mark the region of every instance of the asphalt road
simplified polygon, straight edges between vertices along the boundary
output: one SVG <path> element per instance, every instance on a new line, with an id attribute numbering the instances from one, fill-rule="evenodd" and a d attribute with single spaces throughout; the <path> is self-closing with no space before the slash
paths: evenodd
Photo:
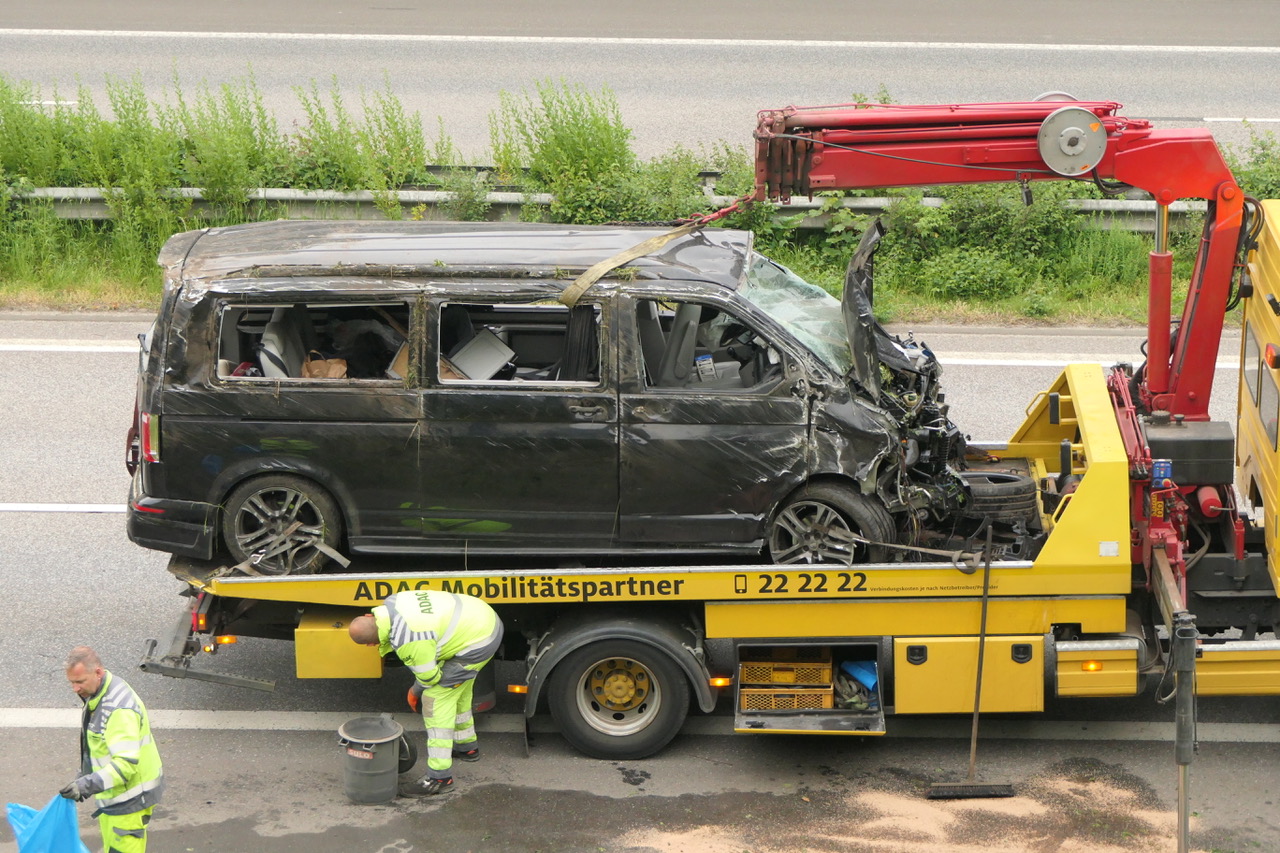
<path id="1" fill-rule="evenodd" d="M 342 760 L 333 731 L 346 718 L 400 707 L 403 683 L 297 681 L 287 644 L 248 641 L 207 662 L 211 668 L 278 680 L 274 695 L 143 675 L 133 670 L 145 638 L 159 636 L 178 612 L 177 585 L 164 571 L 165 558 L 127 543 L 119 510 L 127 487 L 121 448 L 133 397 L 131 343 L 145 317 L 2 315 L 0 326 L 0 503 L 0 798 L 39 806 L 74 771 L 76 709 L 60 668 L 67 647 L 90 640 L 136 685 L 152 708 L 172 787 L 153 829 L 153 849 L 197 851 L 426 851 L 483 850 L 930 853 L 1170 850 L 1174 796 L 1168 709 L 1150 700 L 1056 703 L 1045 716 L 984 721 L 983 778 L 1015 782 L 1020 796 L 1010 800 L 928 804 L 920 795 L 929 780 L 961 778 L 967 758 L 964 720 L 898 719 L 883 740 L 729 737 L 725 717 L 696 718 L 662 755 L 642 762 L 598 762 L 574 754 L 541 718 L 529 759 L 510 702 L 481 720 L 486 760 L 458 769 L 459 791 L 444 801 L 353 807 L 342 796 Z M 362 93 L 389 87 L 433 129 L 437 115 L 468 159 L 482 163 L 499 91 L 527 92 L 540 79 L 614 90 L 642 157 L 685 147 L 748 143 L 756 109 L 842 101 L 883 88 L 900 103 L 1022 99 L 1050 89 L 1125 102 L 1127 114 L 1173 125 L 1209 124 L 1232 145 L 1247 141 L 1240 117 L 1266 130 L 1280 114 L 1280 9 L 1270 0 L 1085 0 L 1067 5 L 987 0 L 968 2 L 815 0 L 802 6 L 745 0 L 729 5 L 548 0 L 540 2 L 294 0 L 176 4 L 158 0 L 50 0 L 0 7 L 0 75 L 38 85 L 42 99 L 79 97 L 79 85 L 106 111 L 105 78 L 138 79 L 159 99 L 176 78 L 187 92 L 252 76 L 285 130 L 301 117 L 293 87 L 335 79 L 351 107 Z M 1201 751 L 1193 768 L 1194 850 L 1280 850 L 1273 777 L 1278 754 L 1274 700 L 1202 701 Z M 955 418 L 975 439 L 1003 439 L 1061 361 L 1135 359 L 1140 332 L 1057 334 L 927 329 L 920 334 L 945 357 Z M 1233 374 L 1223 369 L 1216 416 L 1231 417 Z M 8 511 L 28 503 L 87 504 L 62 512 Z M 6 827 L 0 827 L 0 853 L 17 849 Z"/>
<path id="2" fill-rule="evenodd" d="M 94 0 L 47 0 L 41 3 L 15 4 L 0 11 L 0 26 L 15 28 L 228 32 L 513 36 L 581 36 L 593 38 L 717 38 L 741 40 L 796 40 L 941 41 L 995 43 L 1275 46 L 1278 19 L 1271 0 L 1233 0 L 1217 4 L 1192 0 L 1081 0 L 1061 8 L 1012 0 L 966 0 L 962 7 L 945 0 L 866 0 L 855 6 L 841 0 L 811 0 L 801 9 L 767 0 L 738 0 L 731 6 L 656 0 L 640 4 L 606 0 L 542 0 L 536 4 L 514 0 L 363 0 L 279 0 L 269 3 L 241 0 L 177 7 L 166 0 L 131 0 L 106 6 Z"/>
<path id="3" fill-rule="evenodd" d="M 1253 130 L 1270 130 L 1280 118 L 1280 8 L 1267 0 L 1239 0 L 1226 4 L 1191 2 L 1085 2 L 1062 6 L 992 0 L 962 5 L 927 1 L 851 4 L 833 0 L 805 5 L 802 16 L 788 5 L 751 0 L 724 5 L 591 3 L 585 0 L 538 3 L 440 3 L 400 0 L 393 4 L 229 3 L 190 7 L 150 1 L 107 5 L 76 0 L 55 0 L 0 12 L 0 75 L 37 85 L 41 100 L 88 98 L 107 112 L 106 79 L 139 80 L 154 100 L 171 104 L 176 80 L 189 98 L 199 89 L 252 78 L 283 131 L 305 118 L 294 89 L 315 83 L 325 92 L 335 80 L 349 109 L 359 112 L 362 97 L 390 88 L 435 136 L 438 119 L 467 162 L 491 163 L 489 119 L 500 106 L 499 92 L 532 93 L 536 82 L 548 80 L 612 90 L 642 158 L 686 149 L 749 145 L 758 109 L 838 103 L 884 91 L 900 104 L 1023 100 L 1051 90 L 1124 103 L 1127 116 L 1156 120 L 1158 126 L 1211 126 L 1224 143 L 1243 148 L 1250 136 L 1239 119 L 1250 118 Z"/>
<path id="4" fill-rule="evenodd" d="M 401 708 L 404 684 L 392 676 L 377 682 L 300 681 L 293 677 L 290 646 L 250 639 L 204 662 L 208 668 L 277 680 L 276 693 L 251 692 L 142 674 L 134 669 L 146 638 L 160 636 L 180 611 L 179 584 L 165 573 L 165 557 L 129 544 L 119 509 L 127 488 L 121 445 L 133 398 L 133 340 L 149 319 L 142 315 L 44 315 L 0 313 L 0 395 L 10 414 L 0 424 L 0 636 L 0 754 L 0 798 L 39 806 L 75 767 L 75 704 L 60 668 L 67 647 L 89 641 L 140 690 L 153 712 L 172 781 L 170 799 L 155 827 L 155 849 L 199 851 L 316 850 L 451 851 L 455 850 L 764 851 L 1114 851 L 1170 849 L 1176 777 L 1172 761 L 1170 710 L 1147 697 L 1109 702 L 1056 702 L 1044 716 L 991 718 L 984 723 L 983 778 L 1014 781 L 1020 794 L 1015 800 L 952 804 L 927 803 L 921 796 L 929 781 L 961 779 L 967 759 L 967 721 L 948 718 L 893 718 L 888 738 L 875 740 L 730 736 L 727 716 L 697 717 L 663 755 L 641 762 L 598 762 L 576 755 L 540 717 L 532 757 L 526 758 L 514 703 L 505 698 L 497 714 L 482 718 L 487 759 L 458 769 L 459 791 L 446 801 L 353 807 L 342 796 L 343 757 L 336 744 L 336 726 L 351 717 Z M 1036 331 L 928 328 L 917 333 L 943 355 L 956 420 L 976 437 L 1007 437 L 1027 403 L 1066 360 L 1135 358 L 1140 331 Z M 1197 850 L 1238 851 L 1280 848 L 1270 779 L 1280 750 L 1274 699 L 1203 700 L 1200 755 L 1192 770 Z M 20 503 L 89 504 L 63 512 L 11 511 Z M 12 837 L 0 827 L 0 853 L 13 853 Z M 520 676 L 506 664 L 498 683 Z"/>

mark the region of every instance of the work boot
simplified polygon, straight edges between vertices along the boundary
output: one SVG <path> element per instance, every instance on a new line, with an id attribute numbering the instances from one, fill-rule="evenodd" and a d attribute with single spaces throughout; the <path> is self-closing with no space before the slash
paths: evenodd
<path id="1" fill-rule="evenodd" d="M 453 749 L 452 754 L 453 760 L 458 760 L 468 762 L 477 762 L 480 758 L 478 746 L 473 746 L 469 749 Z"/>
<path id="2" fill-rule="evenodd" d="M 399 786 L 399 795 L 405 797 L 425 797 L 439 795 L 453 790 L 453 777 L 442 779 L 432 779 L 425 776 L 412 783 L 403 784 Z"/>

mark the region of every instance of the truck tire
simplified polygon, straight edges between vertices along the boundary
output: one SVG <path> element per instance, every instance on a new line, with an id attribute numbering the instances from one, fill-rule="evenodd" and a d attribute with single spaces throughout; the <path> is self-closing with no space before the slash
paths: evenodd
<path id="1" fill-rule="evenodd" d="M 770 523 L 768 542 L 769 555 L 775 564 L 811 564 L 818 563 L 845 564 L 885 561 L 889 550 L 881 545 L 862 543 L 859 538 L 876 544 L 895 541 L 895 531 L 891 515 L 876 501 L 840 484 L 820 483 L 804 486 L 783 504 Z"/>
<path id="2" fill-rule="evenodd" d="M 657 753 L 677 734 L 688 712 L 690 688 L 680 667 L 666 654 L 652 646 L 632 640 L 618 639 L 593 642 L 568 654 L 552 671 L 547 688 L 550 711 L 565 739 L 582 753 L 601 759 L 627 760 L 643 758 Z"/>
<path id="3" fill-rule="evenodd" d="M 960 512 L 967 517 L 990 517 L 997 520 L 1026 518 L 1038 512 L 1038 492 L 1035 480 L 1027 476 L 1010 472 L 990 471 L 967 471 L 960 474 L 968 489 L 970 499 Z"/>
<path id="4" fill-rule="evenodd" d="M 322 543 L 332 549 L 341 541 L 342 523 L 336 501 L 326 491 L 311 480 L 291 474 L 269 474 L 245 481 L 230 493 L 223 507 L 222 518 L 223 538 L 234 562 L 241 562 L 262 551 L 264 555 L 253 564 L 260 573 L 274 575 L 307 574 L 316 572 L 329 558 L 315 545 Z M 296 523 L 301 524 L 285 538 L 280 537 Z"/>

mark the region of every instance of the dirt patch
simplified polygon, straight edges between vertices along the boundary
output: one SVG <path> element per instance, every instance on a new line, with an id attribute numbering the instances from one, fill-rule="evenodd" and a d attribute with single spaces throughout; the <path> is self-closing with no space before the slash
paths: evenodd
<path id="1" fill-rule="evenodd" d="M 634 853 L 794 853 L 1046 853 L 1162 853 L 1176 846 L 1176 814 L 1163 806 L 1147 784 L 1118 767 L 1086 759 L 1075 759 L 1046 768 L 1040 775 L 1019 784 L 1017 797 L 994 799 L 930 800 L 925 797 L 928 782 L 909 772 L 890 767 L 855 779 L 839 778 L 843 794 L 803 790 L 794 795 L 774 797 L 770 805 L 756 803 L 743 809 L 738 820 L 680 830 L 673 827 L 635 829 L 618 838 L 619 848 Z M 829 781 L 842 774 L 825 768 L 822 773 Z M 768 812 L 768 820 L 759 820 L 762 807 Z M 753 795 L 742 795 L 745 805 Z"/>

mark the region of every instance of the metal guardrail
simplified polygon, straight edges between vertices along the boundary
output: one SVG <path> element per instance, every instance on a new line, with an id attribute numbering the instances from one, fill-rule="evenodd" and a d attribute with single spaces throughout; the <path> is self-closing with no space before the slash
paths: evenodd
<path id="1" fill-rule="evenodd" d="M 346 192 L 263 188 L 250 191 L 249 199 L 282 206 L 289 218 L 378 220 L 387 218 L 377 204 L 374 193 L 367 191 Z M 1083 215 L 1091 215 L 1097 227 L 1117 227 L 1144 233 L 1154 233 L 1156 203 L 1151 200 L 1113 200 L 1069 199 L 1063 204 Z M 92 188 L 37 188 L 17 195 L 18 198 L 51 200 L 58 217 L 67 219 L 102 220 L 113 218 L 105 192 Z M 453 193 L 433 190 L 402 190 L 394 193 L 405 216 L 432 220 L 445 219 Z M 553 196 L 545 193 L 491 192 L 484 197 L 489 209 L 487 218 L 494 221 L 519 221 L 521 208 L 528 204 L 549 207 Z M 794 198 L 790 204 L 777 206 L 776 218 L 780 220 L 807 212 L 813 213 L 797 226 L 807 229 L 820 229 L 826 226 L 830 214 L 821 214 L 822 202 Z M 885 211 L 894 200 L 886 197 L 842 198 L 842 207 L 856 213 L 877 215 Z M 1169 209 L 1174 222 L 1205 212 L 1205 202 L 1174 202 Z M 196 213 L 212 209 L 200 189 L 173 189 L 175 195 L 191 199 Z M 733 203 L 734 197 L 715 195 L 708 189 L 708 201 L 716 208 Z M 921 200 L 925 206 L 940 207 L 945 203 L 942 199 L 927 197 Z"/>

